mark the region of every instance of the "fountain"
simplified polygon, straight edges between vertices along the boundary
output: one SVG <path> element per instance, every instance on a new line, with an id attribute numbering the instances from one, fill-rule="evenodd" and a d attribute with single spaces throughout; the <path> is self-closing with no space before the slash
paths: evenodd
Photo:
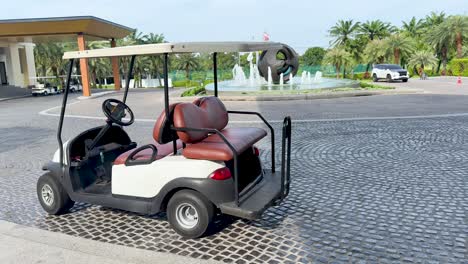
<path id="1" fill-rule="evenodd" d="M 320 71 L 318 71 L 315 73 L 314 80 L 312 80 L 316 83 L 321 82 L 322 80 L 322 72 Z"/>
<path id="2" fill-rule="evenodd" d="M 236 63 L 232 71 L 234 80 L 234 84 L 238 86 L 247 84 L 246 83 L 246 77 L 244 72 L 241 66 L 237 64 Z"/>
<path id="3" fill-rule="evenodd" d="M 341 87 L 359 87 L 359 82 L 345 79 L 338 79 L 324 78 L 322 71 L 317 71 L 313 73 L 303 70 L 300 77 L 294 77 L 295 71 L 289 71 L 277 72 L 279 68 L 277 66 L 273 67 L 269 66 L 263 69 L 264 78 L 260 73 L 259 67 L 258 63 L 265 59 L 265 55 L 260 56 L 259 52 L 255 53 L 256 60 L 254 64 L 254 52 L 250 52 L 247 57 L 247 60 L 249 64 L 248 71 L 248 77 L 241 66 L 236 63 L 232 70 L 233 79 L 228 81 L 223 81 L 218 83 L 218 88 L 220 92 L 242 92 L 249 91 L 272 90 L 300 90 L 323 89 L 329 89 Z M 206 87 L 207 91 L 213 91 L 214 85 L 209 83 Z M 264 60 L 263 63 L 263 67 L 267 65 Z M 273 59 L 270 55 L 268 59 L 273 60 Z M 276 82 L 274 78 L 277 78 Z M 285 85 L 287 83 L 290 85 Z"/>
<path id="4" fill-rule="evenodd" d="M 270 86 L 272 85 L 272 76 L 271 67 L 268 67 L 268 77 L 267 81 L 269 87 Z"/>

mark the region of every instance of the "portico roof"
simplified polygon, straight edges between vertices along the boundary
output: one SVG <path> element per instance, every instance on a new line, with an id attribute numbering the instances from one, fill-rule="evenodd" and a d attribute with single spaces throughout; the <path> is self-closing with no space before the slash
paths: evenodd
<path id="1" fill-rule="evenodd" d="M 114 48 L 106 48 L 90 50 L 76 51 L 65 52 L 63 58 L 68 59 L 110 57 L 128 56 L 137 55 L 154 55 L 168 53 L 201 53 L 224 52 L 249 52 L 267 50 L 277 48 L 282 48 L 283 44 L 276 42 L 256 42 L 249 41 L 245 42 L 187 42 L 171 43 L 149 44 L 126 46 Z"/>
<path id="2" fill-rule="evenodd" d="M 98 39 L 118 39 L 123 38 L 131 33 L 134 29 L 92 16 L 74 16 L 72 17 L 31 18 L 29 19 L 18 19 L 0 20 L 0 39 L 5 39 L 18 42 L 35 42 L 58 41 L 75 41 L 77 33 L 87 35 L 87 39 L 93 40 Z"/>

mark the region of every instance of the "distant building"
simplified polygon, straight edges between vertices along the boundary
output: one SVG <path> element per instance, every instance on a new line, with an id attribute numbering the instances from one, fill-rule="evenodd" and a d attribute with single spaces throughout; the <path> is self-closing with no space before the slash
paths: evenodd
<path id="1" fill-rule="evenodd" d="M 52 41 L 59 42 L 64 42 L 77 41 L 79 50 L 86 50 L 86 40 L 109 40 L 112 47 L 115 47 L 117 39 L 123 38 L 131 33 L 133 29 L 105 20 L 96 17 L 88 16 L 81 16 L 77 17 L 40 18 L 24 19 L 0 20 L 0 90 L 2 85 L 9 85 L 21 87 L 25 87 L 35 84 L 36 70 L 34 56 L 34 49 L 35 43 L 48 42 Z M 89 96 L 91 93 L 89 85 L 88 65 L 86 59 L 80 60 L 80 69 L 82 77 L 83 91 L 84 95 Z M 120 89 L 120 80 L 118 62 L 118 58 L 112 60 L 113 75 L 115 82 L 115 89 Z"/>

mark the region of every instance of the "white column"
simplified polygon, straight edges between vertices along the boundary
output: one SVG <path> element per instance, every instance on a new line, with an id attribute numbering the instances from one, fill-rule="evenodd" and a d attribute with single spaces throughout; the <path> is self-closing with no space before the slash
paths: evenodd
<path id="1" fill-rule="evenodd" d="M 36 46 L 32 43 L 28 43 L 24 44 L 25 48 L 26 60 L 26 64 L 28 75 L 29 84 L 26 85 L 33 85 L 36 83 L 36 79 L 33 77 L 36 77 L 36 70 L 34 52 L 34 46 Z"/>
<path id="2" fill-rule="evenodd" d="M 24 87 L 24 80 L 23 75 L 21 72 L 20 60 L 18 46 L 17 44 L 9 44 L 10 62 L 10 70 L 11 74 L 9 77 L 9 81 L 10 85 L 18 86 L 20 87 Z"/>

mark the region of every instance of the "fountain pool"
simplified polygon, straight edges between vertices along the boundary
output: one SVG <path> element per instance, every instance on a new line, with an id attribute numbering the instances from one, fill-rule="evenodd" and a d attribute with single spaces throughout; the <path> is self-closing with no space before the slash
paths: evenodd
<path id="1" fill-rule="evenodd" d="M 248 92 L 263 91 L 274 90 L 279 91 L 283 90 L 287 91 L 321 89 L 328 89 L 348 87 L 359 87 L 359 82 L 357 81 L 346 79 L 337 79 L 318 77 L 317 75 L 313 78 L 306 74 L 306 76 L 298 77 L 294 77 L 289 83 L 283 84 L 272 84 L 265 81 L 261 82 L 252 82 L 247 79 L 243 82 L 239 82 L 235 80 L 222 81 L 218 83 L 218 92 Z M 213 82 L 205 87 L 207 91 L 212 92 L 214 88 Z"/>

